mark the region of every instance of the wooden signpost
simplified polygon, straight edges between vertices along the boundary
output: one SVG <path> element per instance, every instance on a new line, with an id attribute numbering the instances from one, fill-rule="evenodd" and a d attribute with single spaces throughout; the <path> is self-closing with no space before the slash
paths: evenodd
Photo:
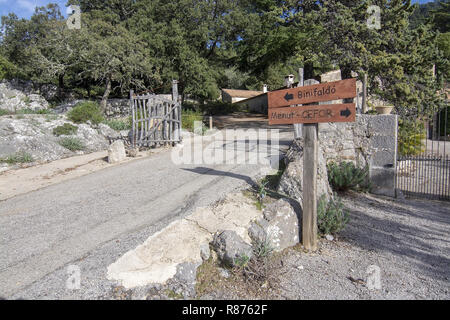
<path id="1" fill-rule="evenodd" d="M 356 108 L 354 103 L 338 104 L 314 104 L 321 102 L 329 103 L 329 101 L 356 97 L 356 78 L 338 81 L 268 92 L 268 113 L 270 125 L 281 124 L 294 124 L 303 123 L 304 150 L 303 155 L 303 208 L 302 231 L 302 242 L 305 249 L 313 251 L 317 249 L 317 203 L 318 199 L 317 188 L 318 150 L 318 123 L 331 122 L 354 122 L 356 117 Z M 287 107 L 291 105 L 301 105 L 303 106 Z"/>

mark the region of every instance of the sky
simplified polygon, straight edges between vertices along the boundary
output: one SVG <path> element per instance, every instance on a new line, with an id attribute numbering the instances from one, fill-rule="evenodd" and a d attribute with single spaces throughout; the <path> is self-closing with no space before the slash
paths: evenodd
<path id="1" fill-rule="evenodd" d="M 28 18 L 33 14 L 35 6 L 44 6 L 50 3 L 58 3 L 61 9 L 61 13 L 65 16 L 67 16 L 66 13 L 65 5 L 67 2 L 67 0 L 0 0 L 0 16 L 7 15 L 12 12 L 16 14 L 19 18 Z M 411 2 L 418 3 L 416 2 L 422 3 L 426 3 L 434 0 L 414 0 Z"/>

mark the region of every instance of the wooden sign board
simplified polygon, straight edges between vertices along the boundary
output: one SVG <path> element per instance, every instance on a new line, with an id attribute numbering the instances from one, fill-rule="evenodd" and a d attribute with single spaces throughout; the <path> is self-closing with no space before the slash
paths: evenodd
<path id="1" fill-rule="evenodd" d="M 354 103 L 350 104 L 340 104 L 318 105 L 311 105 L 295 107 L 273 108 L 269 108 L 269 125 L 284 124 L 311 123 L 342 122 L 355 122 L 356 108 Z"/>
<path id="2" fill-rule="evenodd" d="M 331 82 L 308 86 L 268 92 L 268 103 L 269 109 L 274 108 L 284 107 L 292 105 L 305 104 L 317 102 L 329 101 L 356 97 L 356 79 L 353 78 L 339 81 Z"/>

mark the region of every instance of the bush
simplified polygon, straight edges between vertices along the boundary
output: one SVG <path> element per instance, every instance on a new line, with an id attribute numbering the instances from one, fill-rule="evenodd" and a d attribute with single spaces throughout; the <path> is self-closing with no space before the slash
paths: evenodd
<path id="1" fill-rule="evenodd" d="M 0 116 L 7 115 L 9 115 L 13 113 L 8 110 L 4 109 L 0 109 Z"/>
<path id="2" fill-rule="evenodd" d="M 59 144 L 65 148 L 71 150 L 71 151 L 75 151 L 84 150 L 85 148 L 84 144 L 82 143 L 80 139 L 72 137 L 66 137 L 59 140 Z"/>
<path id="3" fill-rule="evenodd" d="M 68 123 L 63 124 L 65 125 L 59 126 L 53 129 L 53 133 L 55 136 L 68 135 L 73 135 L 77 133 L 78 129 L 78 127 L 70 124 Z"/>
<path id="4" fill-rule="evenodd" d="M 357 167 L 351 162 L 342 162 L 338 164 L 332 162 L 327 165 L 328 177 L 329 182 L 332 188 L 336 191 L 346 191 L 350 190 L 363 191 L 370 191 L 369 173 L 368 166 L 363 169 Z"/>
<path id="5" fill-rule="evenodd" d="M 96 102 L 89 101 L 87 102 L 82 102 L 77 104 L 68 114 L 68 118 L 75 123 L 85 123 L 90 121 L 94 124 L 98 124 L 105 120 L 99 106 Z"/>
<path id="6" fill-rule="evenodd" d="M 104 121 L 104 123 L 110 127 L 112 129 L 118 131 L 131 129 L 131 121 L 130 123 L 131 118 L 127 121 L 115 119 L 109 120 Z"/>
<path id="7" fill-rule="evenodd" d="M 17 152 L 17 153 L 10 155 L 7 157 L 3 159 L 0 159 L 1 162 L 5 162 L 9 164 L 24 163 L 29 163 L 34 161 L 32 155 L 26 152 Z"/>
<path id="8" fill-rule="evenodd" d="M 200 105 L 199 108 L 204 114 L 215 116 L 213 115 L 226 115 L 245 110 L 245 108 L 241 106 L 236 104 L 226 103 L 218 101 L 213 101 L 215 102 L 210 102 L 204 105 Z"/>
<path id="9" fill-rule="evenodd" d="M 321 235 L 334 234 L 338 233 L 344 229 L 349 220 L 348 212 L 344 210 L 344 206 L 340 198 L 332 199 L 327 203 L 325 196 L 323 195 L 319 200 L 317 211 L 318 225 L 319 232 Z"/>
<path id="10" fill-rule="evenodd" d="M 183 128 L 193 132 L 194 130 L 194 122 L 197 121 L 202 121 L 203 119 L 203 115 L 202 113 L 198 111 L 186 110 L 182 110 L 182 126 Z"/>
<path id="11" fill-rule="evenodd" d="M 420 154 L 425 151 L 425 146 L 422 140 L 426 139 L 426 135 L 424 126 L 423 122 L 415 120 L 405 120 L 399 119 L 398 138 L 398 151 L 401 156 L 409 156 L 416 155 Z"/>

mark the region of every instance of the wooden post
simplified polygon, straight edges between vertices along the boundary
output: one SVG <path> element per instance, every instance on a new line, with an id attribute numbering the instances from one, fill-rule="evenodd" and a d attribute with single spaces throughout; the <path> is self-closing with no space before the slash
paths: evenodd
<path id="1" fill-rule="evenodd" d="M 130 90 L 130 104 L 132 116 L 132 145 L 134 149 L 136 146 L 136 136 L 135 138 L 136 132 L 135 128 L 136 124 L 135 117 L 134 98 L 134 94 L 133 90 Z"/>
<path id="2" fill-rule="evenodd" d="M 363 84 L 362 93 L 362 107 L 361 105 L 362 112 L 363 114 L 367 112 L 368 111 L 367 100 L 367 85 L 368 79 L 367 74 L 365 71 L 362 83 Z"/>
<path id="3" fill-rule="evenodd" d="M 209 127 L 211 131 L 213 128 L 213 120 L 212 116 L 209 116 Z"/>
<path id="4" fill-rule="evenodd" d="M 302 138 L 302 124 L 294 124 L 294 139 L 299 139 L 301 136 Z M 304 70 L 303 68 L 299 68 L 299 81 L 297 87 L 303 87 L 304 85 Z"/>
<path id="5" fill-rule="evenodd" d="M 304 124 L 303 129 L 304 146 L 303 155 L 303 208 L 302 231 L 302 241 L 306 250 L 313 251 L 317 250 L 317 179 L 318 157 L 318 124 Z"/>
<path id="6" fill-rule="evenodd" d="M 176 120 L 180 120 L 180 122 L 175 124 L 173 127 L 174 133 L 173 131 L 173 136 L 174 140 L 180 141 L 181 133 L 181 108 L 175 108 L 174 113 L 174 117 Z M 172 99 L 175 103 L 179 103 L 178 90 L 178 80 L 172 80 Z"/>
<path id="7" fill-rule="evenodd" d="M 317 181 L 318 159 L 318 123 L 312 124 L 303 124 L 302 132 L 304 140 L 303 161 L 303 206 L 302 229 L 302 242 L 306 250 L 311 251 L 317 250 Z M 319 81 L 312 79 L 304 81 L 304 85 L 308 86 L 310 85 L 319 84 Z"/>

